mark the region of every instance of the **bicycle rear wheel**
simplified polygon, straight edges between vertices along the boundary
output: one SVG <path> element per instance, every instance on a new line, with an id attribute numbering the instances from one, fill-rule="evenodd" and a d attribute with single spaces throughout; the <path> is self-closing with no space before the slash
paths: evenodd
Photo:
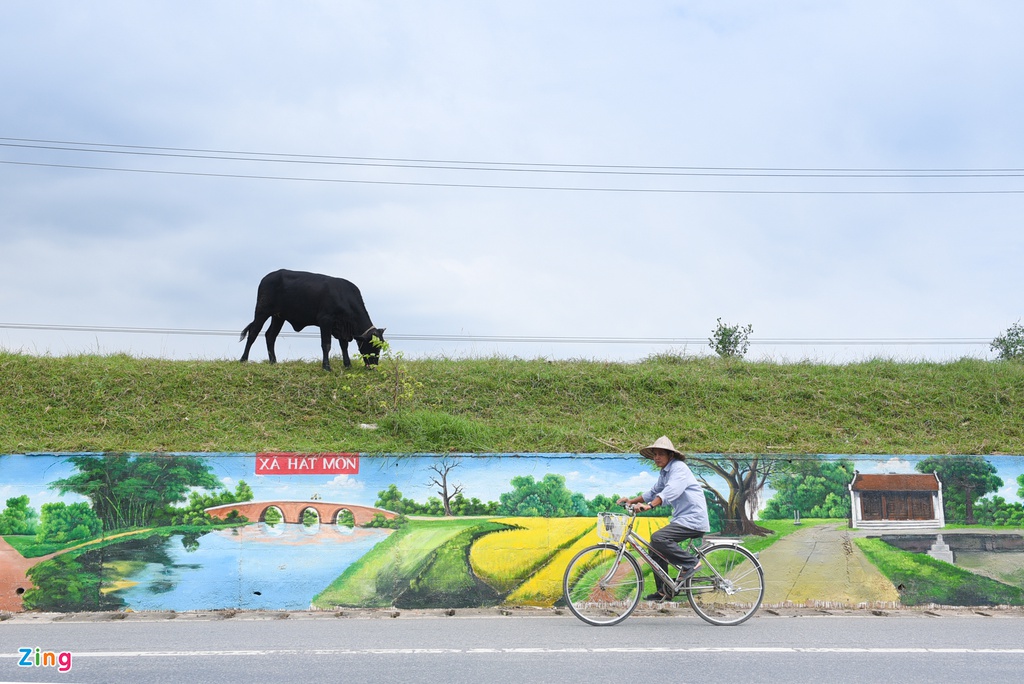
<path id="1" fill-rule="evenodd" d="M 714 625 L 737 625 L 749 619 L 759 608 L 764 594 L 764 582 L 762 568 L 754 555 L 744 548 L 732 545 L 716 545 L 704 551 L 702 566 L 689 581 L 686 590 L 690 605 L 701 618 Z"/>
<path id="2" fill-rule="evenodd" d="M 619 557 L 619 549 L 610 543 L 589 547 L 579 552 L 569 563 L 563 579 L 563 589 L 566 602 L 573 614 L 586 623 L 596 626 L 609 626 L 619 623 L 630 615 L 639 603 L 643 587 L 643 578 L 641 569 L 634 557 L 626 551 Z"/>

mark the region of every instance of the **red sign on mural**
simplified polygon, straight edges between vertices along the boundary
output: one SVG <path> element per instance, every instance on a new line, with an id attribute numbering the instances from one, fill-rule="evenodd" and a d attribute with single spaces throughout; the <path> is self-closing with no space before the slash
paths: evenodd
<path id="1" fill-rule="evenodd" d="M 255 475 L 300 475 L 359 474 L 359 455 L 355 453 L 315 453 L 311 454 L 297 453 L 257 453 Z"/>

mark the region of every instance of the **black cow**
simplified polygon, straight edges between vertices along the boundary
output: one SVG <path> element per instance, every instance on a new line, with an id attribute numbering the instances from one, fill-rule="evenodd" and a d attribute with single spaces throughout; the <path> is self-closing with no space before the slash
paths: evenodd
<path id="1" fill-rule="evenodd" d="M 366 366 L 377 364 L 379 350 L 371 341 L 374 336 L 383 341 L 384 330 L 373 325 L 367 312 L 359 290 L 354 284 L 346 280 L 319 274 L 281 269 L 269 274 L 260 281 L 253 320 L 242 332 L 239 340 L 248 339 L 240 362 L 247 362 L 250 349 L 268 318 L 272 321 L 266 332 L 266 339 L 270 363 L 276 363 L 274 343 L 285 322 L 289 322 L 296 332 L 313 325 L 320 327 L 324 370 L 330 371 L 329 356 L 332 335 L 340 342 L 345 368 L 351 366 L 347 344 L 355 339 Z"/>

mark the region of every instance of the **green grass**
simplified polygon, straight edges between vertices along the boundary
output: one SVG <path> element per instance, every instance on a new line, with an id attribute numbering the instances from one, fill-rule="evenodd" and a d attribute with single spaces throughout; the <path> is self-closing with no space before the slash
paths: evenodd
<path id="1" fill-rule="evenodd" d="M 83 542 L 81 540 L 65 543 L 38 543 L 35 535 L 4 535 L 3 538 L 9 545 L 15 549 L 25 558 L 31 558 L 41 556 L 75 546 Z"/>
<path id="2" fill-rule="evenodd" d="M 468 528 L 436 549 L 424 571 L 410 581 L 409 589 L 395 599 L 395 607 L 414 609 L 442 606 L 448 608 L 475 607 L 499 604 L 502 595 L 476 577 L 472 571 L 469 561 L 469 548 L 477 538 L 491 532 L 508 529 L 510 525 L 489 521 L 480 521 L 478 525 Z"/>
<path id="3" fill-rule="evenodd" d="M 379 543 L 369 552 L 347 568 L 340 577 L 312 599 L 312 604 L 319 608 L 331 608 L 337 606 L 379 607 L 390 606 L 428 566 L 436 549 L 466 530 L 482 523 L 479 519 L 456 519 L 432 521 L 414 520 Z"/>
<path id="4" fill-rule="evenodd" d="M 637 363 L 495 359 L 385 360 L 377 370 L 322 371 L 318 363 L 242 364 L 232 361 L 171 361 L 115 356 L 42 357 L 0 352 L 0 453 L 67 451 L 318 451 L 343 449 L 364 452 L 631 452 L 661 434 L 668 434 L 682 450 L 695 452 L 818 453 L 877 454 L 1024 453 L 1024 364 L 973 360 L 942 363 L 875 361 L 845 365 L 760 363 L 662 355 Z M 360 424 L 377 424 L 377 430 L 363 429 Z"/>
<path id="5" fill-rule="evenodd" d="M 902 605 L 915 606 L 931 604 L 976 606 L 985 605 L 1024 605 L 1024 589 L 999 582 L 932 558 L 926 554 L 912 553 L 900 550 L 878 539 L 870 538 L 854 538 L 855 542 L 868 558 L 898 589 Z"/>

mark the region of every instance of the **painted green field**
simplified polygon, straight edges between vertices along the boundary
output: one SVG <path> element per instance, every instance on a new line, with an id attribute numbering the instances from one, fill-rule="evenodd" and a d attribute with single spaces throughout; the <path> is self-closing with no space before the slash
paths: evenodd
<path id="1" fill-rule="evenodd" d="M 871 561 L 899 590 L 901 603 L 908 606 L 917 606 L 930 604 L 979 606 L 986 605 L 1024 605 L 1024 589 L 1006 584 L 930 557 L 926 554 L 905 552 L 875 538 L 855 538 L 855 542 Z"/>
<path id="2" fill-rule="evenodd" d="M 404 528 L 390 534 L 388 538 L 373 548 L 368 554 L 352 565 L 336 580 L 314 598 L 312 603 L 315 607 L 329 609 L 337 606 L 388 607 L 417 580 L 427 568 L 437 549 L 466 530 L 488 524 L 486 520 L 449 518 L 435 521 L 412 521 Z"/>
<path id="3" fill-rule="evenodd" d="M 581 549 L 598 542 L 593 518 L 524 518 L 411 520 L 407 527 L 393 533 L 352 566 L 313 599 L 312 604 L 321 610 L 348 607 L 389 607 L 410 608 L 443 606 L 451 608 L 499 604 L 549 606 L 556 604 L 561 597 L 561 582 L 567 562 Z M 786 521 L 770 521 L 768 526 L 776 532 L 766 537 L 752 537 L 744 540 L 748 546 L 760 550 L 799 528 Z M 638 521 L 638 532 L 647 537 L 665 523 L 665 518 L 643 518 Z M 806 520 L 805 525 L 825 522 Z"/>

